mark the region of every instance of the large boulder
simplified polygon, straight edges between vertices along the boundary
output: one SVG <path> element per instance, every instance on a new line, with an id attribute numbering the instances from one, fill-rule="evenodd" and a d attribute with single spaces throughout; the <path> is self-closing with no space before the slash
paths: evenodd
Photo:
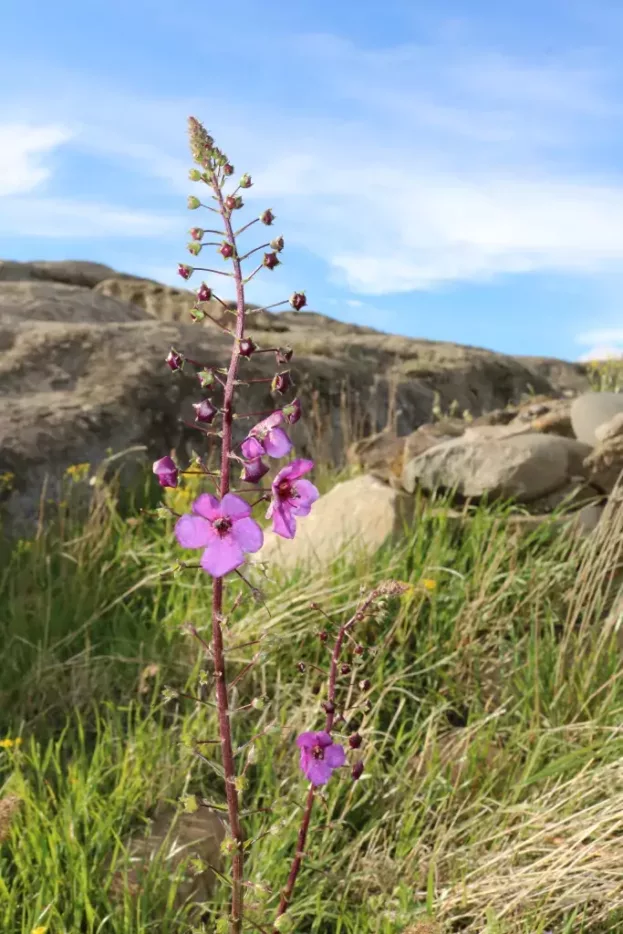
<path id="1" fill-rule="evenodd" d="M 149 315 L 138 306 L 125 303 L 83 287 L 33 280 L 0 281 L 0 323 L 29 325 L 33 328 L 40 322 L 83 323 L 98 324 L 149 320 Z"/>
<path id="2" fill-rule="evenodd" d="M 90 288 L 95 287 L 99 282 L 112 276 L 121 276 L 125 274 L 117 273 L 109 266 L 93 262 L 68 260 L 70 261 L 34 261 L 25 263 L 14 261 L 0 261 L 0 281 L 23 281 L 40 280 Z"/>
<path id="3" fill-rule="evenodd" d="M 616 416 L 623 413 L 623 393 L 605 392 L 590 392 L 581 395 L 574 399 L 571 408 L 571 420 L 575 436 L 579 440 L 590 445 L 595 445 L 598 439 L 596 433 L 599 428 Z"/>
<path id="4" fill-rule="evenodd" d="M 623 410 L 608 421 L 598 427 L 595 432 L 597 441 L 601 443 L 623 435 Z"/>
<path id="5" fill-rule="evenodd" d="M 568 479 L 583 472 L 583 460 L 590 452 L 590 447 L 574 440 L 551 435 L 526 433 L 516 435 L 480 438 L 461 438 L 445 442 L 430 449 L 407 464 L 403 473 L 403 487 L 412 493 L 418 485 L 429 491 L 440 490 L 454 491 L 463 498 L 484 498 L 515 499 L 520 502 L 531 502 L 564 486 Z M 501 431 L 507 430 L 504 426 L 500 426 Z"/>
<path id="6" fill-rule="evenodd" d="M 373 476 L 364 475 L 338 484 L 316 502 L 309 516 L 297 520 L 297 534 L 293 540 L 286 540 L 270 531 L 266 533 L 263 547 L 254 557 L 254 564 L 268 563 L 274 570 L 289 571 L 296 568 L 325 567 L 338 557 L 345 555 L 352 559 L 373 553 L 389 538 L 403 531 L 406 525 L 414 519 L 414 499 L 392 488 Z"/>

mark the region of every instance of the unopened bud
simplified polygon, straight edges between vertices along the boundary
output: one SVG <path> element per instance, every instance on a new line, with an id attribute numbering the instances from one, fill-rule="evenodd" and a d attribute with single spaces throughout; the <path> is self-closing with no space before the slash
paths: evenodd
<path id="1" fill-rule="evenodd" d="M 166 362 L 172 371 L 182 369 L 184 361 L 183 355 L 179 353 L 172 348 L 166 358 Z"/>
<path id="2" fill-rule="evenodd" d="M 282 235 L 277 238 L 273 239 L 270 243 L 271 248 L 278 253 L 284 249 L 284 239 Z"/>
<path id="3" fill-rule="evenodd" d="M 170 702 L 178 697 L 178 693 L 175 689 L 165 686 L 162 691 L 162 697 L 165 702 Z"/>
<path id="4" fill-rule="evenodd" d="M 292 358 L 293 354 L 293 350 L 289 346 L 284 348 L 278 348 L 276 352 L 276 360 L 278 365 L 283 365 L 289 362 Z"/>
<path id="5" fill-rule="evenodd" d="M 294 424 L 298 422 L 302 415 L 301 403 L 299 399 L 295 398 L 291 403 L 283 407 L 282 412 L 289 424 Z"/>
<path id="6" fill-rule="evenodd" d="M 251 338 L 244 338 L 239 341 L 238 349 L 240 355 L 245 357 L 249 357 L 257 350 L 257 346 Z"/>
<path id="7" fill-rule="evenodd" d="M 300 673 L 304 673 L 306 670 L 306 666 L 304 662 L 301 661 L 297 663 L 297 669 Z"/>
<path id="8" fill-rule="evenodd" d="M 178 266 L 178 273 L 183 279 L 188 280 L 194 272 L 194 268 L 185 264 L 180 263 Z"/>
<path id="9" fill-rule="evenodd" d="M 223 174 L 226 176 L 231 176 L 234 172 L 234 168 L 231 164 L 226 161 L 224 165 L 223 166 Z"/>
<path id="10" fill-rule="evenodd" d="M 273 269 L 280 264 L 277 254 L 278 253 L 273 252 L 269 253 L 264 253 L 263 264 L 267 269 Z"/>
<path id="11" fill-rule="evenodd" d="M 319 638 L 321 642 L 326 643 L 328 640 L 328 634 L 325 630 L 318 632 L 318 638 Z"/>
<path id="12" fill-rule="evenodd" d="M 202 248 L 202 244 L 195 241 L 193 241 L 187 244 L 187 248 L 188 252 L 195 256 L 199 255 Z"/>
<path id="13" fill-rule="evenodd" d="M 202 388 L 206 388 L 210 387 L 214 384 L 215 378 L 213 371 L 203 370 L 197 373 L 200 384 Z"/>
<path id="14" fill-rule="evenodd" d="M 252 708 L 259 711 L 263 710 L 265 706 L 265 702 L 263 698 L 257 697 L 252 700 L 251 703 Z"/>
<path id="15" fill-rule="evenodd" d="M 209 399 L 205 399 L 198 403 L 193 405 L 196 415 L 196 422 L 211 423 L 218 412 L 218 409 L 213 405 Z"/>
<path id="16" fill-rule="evenodd" d="M 302 309 L 307 303 L 305 293 L 301 292 L 294 292 L 290 297 L 289 302 L 292 307 L 297 311 Z"/>
<path id="17" fill-rule="evenodd" d="M 236 840 L 231 836 L 227 834 L 223 840 L 220 846 L 221 852 L 226 855 L 229 855 L 235 852 L 237 848 Z"/>
<path id="18" fill-rule="evenodd" d="M 266 225 L 270 226 L 274 221 L 275 217 L 272 210 L 268 209 L 261 214 L 259 219 Z"/>
<path id="19" fill-rule="evenodd" d="M 265 475 L 269 471 L 269 467 L 259 457 L 246 461 L 241 476 L 241 480 L 251 483 L 259 483 L 260 481 Z"/>
<path id="20" fill-rule="evenodd" d="M 189 171 L 189 179 L 194 182 L 200 181 L 202 177 L 202 173 L 198 169 L 194 168 Z"/>
<path id="21" fill-rule="evenodd" d="M 194 307 L 190 310 L 190 313 L 193 323 L 202 322 L 206 317 L 206 313 L 202 310 L 198 308 Z"/>
<path id="22" fill-rule="evenodd" d="M 185 813 L 192 814 L 197 811 L 199 806 L 195 795 L 185 795 L 181 800 Z"/>
<path id="23" fill-rule="evenodd" d="M 348 742 L 350 747 L 354 749 L 360 748 L 362 744 L 362 736 L 358 733 L 354 733 L 349 737 Z"/>
<path id="24" fill-rule="evenodd" d="M 239 182 L 239 187 L 243 189 L 251 188 L 252 184 L 252 180 L 249 174 L 245 173 L 241 178 Z"/>
<path id="25" fill-rule="evenodd" d="M 321 704 L 326 713 L 331 714 L 335 713 L 335 704 L 331 701 L 326 701 Z"/>
<path id="26" fill-rule="evenodd" d="M 192 227 L 189 232 L 192 239 L 199 241 L 203 238 L 205 232 L 202 228 Z"/>
<path id="27" fill-rule="evenodd" d="M 234 248 L 232 244 L 227 241 L 223 241 L 220 247 L 218 252 L 226 259 L 231 258 L 234 252 Z"/>
<path id="28" fill-rule="evenodd" d="M 357 761 L 353 766 L 351 770 L 351 775 L 353 780 L 357 782 L 363 773 L 364 769 L 364 765 L 362 761 Z"/>
<path id="29" fill-rule="evenodd" d="M 290 371 L 283 371 L 276 374 L 273 379 L 271 385 L 271 390 L 274 392 L 278 392 L 281 394 L 287 392 L 292 385 L 292 381 Z"/>
<path id="30" fill-rule="evenodd" d="M 360 656 L 364 654 L 364 647 L 359 644 L 355 646 L 354 652 L 355 654 Z"/>
<path id="31" fill-rule="evenodd" d="M 340 668 L 341 674 L 344 675 L 348 675 L 351 671 L 351 666 L 347 663 L 343 663 Z"/>
<path id="32" fill-rule="evenodd" d="M 197 291 L 197 301 L 202 302 L 206 302 L 211 300 L 212 294 L 212 290 L 203 282 Z"/>
<path id="33" fill-rule="evenodd" d="M 240 196 L 228 195 L 224 200 L 225 206 L 229 212 L 242 208 L 243 204 L 243 200 Z"/>
<path id="34" fill-rule="evenodd" d="M 364 691 L 368 691 L 371 687 L 371 683 L 369 679 L 365 679 L 359 682 L 359 686 L 360 690 Z"/>
<path id="35" fill-rule="evenodd" d="M 188 209 L 193 210 L 199 208 L 201 204 L 200 200 L 196 196 L 188 196 L 187 205 Z"/>

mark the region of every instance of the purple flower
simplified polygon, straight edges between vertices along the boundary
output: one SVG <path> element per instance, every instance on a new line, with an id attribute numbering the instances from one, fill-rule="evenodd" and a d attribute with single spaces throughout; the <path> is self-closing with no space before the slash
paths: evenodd
<path id="1" fill-rule="evenodd" d="M 248 461 L 245 464 L 241 476 L 241 480 L 251 483 L 259 483 L 265 474 L 269 471 L 269 467 L 259 457 Z"/>
<path id="2" fill-rule="evenodd" d="M 181 517 L 176 524 L 175 533 L 178 543 L 185 548 L 205 548 L 200 563 L 202 568 L 214 577 L 222 577 L 244 563 L 244 554 L 258 551 L 263 543 L 263 533 L 261 528 L 251 517 L 251 506 L 238 496 L 228 492 L 220 502 L 210 494 L 201 494 L 192 506 L 192 513 Z"/>
<path id="3" fill-rule="evenodd" d="M 332 775 L 333 770 L 344 765 L 346 761 L 346 756 L 344 748 L 338 744 L 334 743 L 329 733 L 322 731 L 318 732 L 305 732 L 298 737 L 297 744 L 301 750 L 300 759 L 301 770 L 314 786 L 326 784 Z"/>
<path id="4" fill-rule="evenodd" d="M 241 451 L 244 457 L 250 460 L 254 460 L 266 454 L 274 458 L 280 458 L 286 456 L 292 448 L 292 443 L 283 429 L 279 427 L 283 419 L 282 411 L 276 411 L 253 427 L 241 447 Z"/>
<path id="5" fill-rule="evenodd" d="M 296 521 L 295 516 L 307 516 L 311 509 L 312 504 L 319 498 L 319 493 L 317 489 L 309 480 L 299 479 L 313 468 L 314 462 L 310 460 L 296 459 L 279 471 L 272 484 L 272 490 L 273 498 L 267 512 L 267 518 L 272 518 L 274 532 L 282 537 L 290 539 L 294 537 L 296 530 Z"/>
<path id="6" fill-rule="evenodd" d="M 178 485 L 178 476 L 179 472 L 177 466 L 170 456 L 166 456 L 153 463 L 153 472 L 156 476 L 161 487 L 167 487 L 176 488 Z"/>

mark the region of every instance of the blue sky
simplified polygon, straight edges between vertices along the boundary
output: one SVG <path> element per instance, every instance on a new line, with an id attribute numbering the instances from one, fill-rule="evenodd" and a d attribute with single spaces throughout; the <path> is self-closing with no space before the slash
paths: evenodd
<path id="1" fill-rule="evenodd" d="M 314 310 L 390 332 L 484 346 L 504 352 L 554 355 L 572 359 L 623 347 L 623 5 L 617 0 L 383 0 L 295 0 L 280 3 L 147 0 L 58 0 L 54 3 L 3 1 L 0 37 L 0 257 L 15 259 L 90 259 L 177 285 L 176 263 L 186 261 L 187 228 L 202 221 L 184 205 L 195 188 L 188 180 L 187 115 L 193 114 L 203 121 L 240 172 L 249 171 L 255 182 L 246 199 L 250 212 L 272 207 L 287 244 L 281 268 L 260 277 L 248 300 L 269 303 L 303 287 Z"/>

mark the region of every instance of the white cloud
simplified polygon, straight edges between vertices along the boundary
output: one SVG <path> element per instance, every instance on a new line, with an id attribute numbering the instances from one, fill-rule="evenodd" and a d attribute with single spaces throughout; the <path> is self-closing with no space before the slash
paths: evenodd
<path id="1" fill-rule="evenodd" d="M 612 359 L 623 359 L 623 343 L 620 347 L 597 345 L 590 350 L 583 354 L 578 358 L 579 362 L 587 362 Z"/>
<path id="2" fill-rule="evenodd" d="M 3 199 L 0 214 L 0 236 L 21 236 L 39 239 L 117 237 L 136 237 L 155 238 L 178 231 L 181 227 L 178 216 L 171 217 L 138 210 L 131 210 L 104 203 L 80 201 L 60 198 L 20 197 Z"/>
<path id="3" fill-rule="evenodd" d="M 51 173 L 49 166 L 43 163 L 44 158 L 50 156 L 54 150 L 68 142 L 73 134 L 61 125 L 46 125 L 0 124 L 0 197 L 26 193 L 32 191 L 47 181 Z"/>

